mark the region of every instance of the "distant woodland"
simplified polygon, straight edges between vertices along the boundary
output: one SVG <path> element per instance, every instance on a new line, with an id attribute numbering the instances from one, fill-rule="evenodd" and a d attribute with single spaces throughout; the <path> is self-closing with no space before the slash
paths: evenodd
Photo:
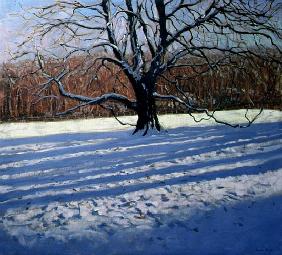
<path id="1" fill-rule="evenodd" d="M 241 67 L 223 66 L 213 70 L 203 71 L 198 74 L 191 68 L 185 67 L 179 67 L 169 71 L 157 80 L 157 91 L 162 94 L 174 94 L 183 93 L 196 104 L 206 107 L 210 110 L 237 109 L 242 108 L 259 108 L 282 109 L 282 75 L 281 64 L 265 62 L 259 59 L 245 62 L 244 59 L 237 59 L 237 63 L 242 62 Z M 44 78 L 36 71 L 36 64 L 31 61 L 23 61 L 16 64 L 3 64 L 0 71 L 0 120 L 4 121 L 25 120 L 39 120 L 59 118 L 73 118 L 107 116 L 113 114 L 103 105 L 97 105 L 82 107 L 70 115 L 59 114 L 75 106 L 75 101 L 61 96 L 56 86 L 51 86 L 44 90 Z M 94 97 L 109 92 L 119 93 L 125 95 L 130 99 L 134 99 L 134 94 L 125 75 L 113 66 L 108 68 L 101 68 L 97 74 L 97 66 L 92 66 L 90 70 L 78 70 L 82 57 L 73 57 L 67 61 L 69 68 L 78 69 L 65 79 L 66 90 L 80 94 Z M 177 102 L 169 101 L 158 101 L 158 113 L 181 113 L 186 111 Z M 46 61 L 49 72 L 54 73 L 60 68 L 60 63 L 50 59 Z M 120 116 L 134 113 L 120 105 L 115 105 L 115 113 Z M 175 86 L 171 86 L 170 77 L 174 77 Z"/>

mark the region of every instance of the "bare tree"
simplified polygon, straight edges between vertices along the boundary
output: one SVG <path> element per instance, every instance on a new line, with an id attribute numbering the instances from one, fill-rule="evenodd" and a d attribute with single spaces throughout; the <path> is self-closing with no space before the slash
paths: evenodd
<path id="1" fill-rule="evenodd" d="M 281 15 L 281 2 L 273 0 L 164 0 L 129 0 L 63 1 L 39 8 L 32 8 L 23 18 L 31 24 L 26 32 L 30 35 L 19 46 L 20 51 L 15 54 L 16 58 L 22 57 L 28 54 L 34 58 L 39 71 L 46 80 L 42 85 L 40 94 L 50 86 L 57 86 L 59 92 L 62 96 L 78 101 L 77 105 L 64 113 L 72 112 L 79 108 L 90 105 L 100 105 L 111 110 L 114 114 L 114 105 L 121 105 L 137 113 L 138 117 L 134 133 L 142 129 L 146 135 L 149 127 L 161 130 L 157 114 L 157 100 L 167 100 L 175 102 L 191 116 L 196 112 L 201 112 L 218 122 L 236 127 L 241 125 L 234 125 L 219 120 L 214 116 L 214 112 L 205 108 L 179 85 L 179 81 L 192 79 L 197 76 L 226 67 L 243 69 L 247 61 L 254 61 L 258 58 L 280 64 L 281 58 L 281 27 L 279 23 L 279 12 Z M 90 73 L 92 78 L 88 85 L 94 82 L 99 83 L 101 88 L 109 87 L 99 75 L 101 70 L 107 70 L 113 74 L 111 91 L 95 96 L 77 94 L 67 89 L 66 79 L 76 75 L 85 75 Z M 115 86 L 118 82 L 135 93 L 133 98 L 115 91 Z M 168 84 L 160 94 L 159 87 L 164 80 Z M 75 58 L 80 59 L 76 65 L 70 65 L 69 60 Z M 48 70 L 48 65 L 56 65 L 56 72 Z M 248 119 L 247 127 L 255 120 Z"/>

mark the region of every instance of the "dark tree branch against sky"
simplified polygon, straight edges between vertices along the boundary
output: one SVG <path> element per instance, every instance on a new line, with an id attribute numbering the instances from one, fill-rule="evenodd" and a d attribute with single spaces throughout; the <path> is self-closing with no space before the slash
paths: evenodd
<path id="1" fill-rule="evenodd" d="M 157 112 L 157 100 L 169 100 L 177 103 L 191 116 L 196 112 L 201 112 L 218 122 L 236 127 L 241 125 L 234 125 L 218 120 L 213 113 L 202 107 L 185 94 L 178 85 L 178 79 L 202 74 L 221 67 L 231 65 L 237 68 L 242 68 L 242 62 L 237 59 L 261 59 L 275 63 L 281 64 L 281 29 L 279 17 L 281 10 L 281 1 L 239 0 L 130 0 L 63 1 L 51 1 L 44 6 L 35 6 L 25 11 L 22 15 L 23 21 L 27 24 L 24 32 L 27 36 L 18 44 L 17 49 L 12 55 L 14 59 L 29 58 L 34 59 L 40 73 L 46 80 L 44 88 L 55 85 L 61 95 L 77 101 L 79 105 L 68 112 L 87 105 L 99 105 L 112 109 L 111 104 L 120 104 L 138 114 L 135 132 L 142 130 L 145 135 L 150 127 L 160 130 Z M 116 75 L 124 75 L 134 93 L 134 100 L 113 91 L 94 97 L 86 95 L 78 95 L 66 89 L 65 79 L 79 70 L 90 71 L 93 66 L 97 68 L 93 76 L 99 76 L 99 70 L 106 68 L 119 70 Z M 160 94 L 157 89 L 157 85 L 164 78 L 177 93 L 172 94 L 168 93 Z M 58 61 L 60 65 L 55 75 L 49 71 L 47 66 L 51 59 Z M 73 69 L 68 65 L 69 60 L 79 55 L 83 60 Z M 179 68 L 193 70 L 188 73 L 183 73 L 183 77 L 174 77 L 173 72 Z M 248 120 L 247 126 L 251 124 L 254 119 Z M 100 86 L 105 87 L 101 79 Z M 29 5 L 34 4 L 31 0 Z"/>

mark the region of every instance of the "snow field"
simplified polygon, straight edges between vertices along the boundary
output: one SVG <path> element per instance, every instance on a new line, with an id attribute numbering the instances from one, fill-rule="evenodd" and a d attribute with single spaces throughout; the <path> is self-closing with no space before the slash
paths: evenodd
<path id="1" fill-rule="evenodd" d="M 116 127 L 110 118 L 104 121 L 84 120 L 88 124 L 82 125 L 83 120 L 45 123 L 45 130 L 42 123 L 22 123 L 0 124 L 1 133 L 0 144 L 0 254 L 142 254 L 282 254 L 282 145 L 282 113 L 277 111 L 264 112 L 259 122 L 246 129 L 234 129 L 208 123 L 188 125 L 184 115 L 162 116 L 162 124 L 169 129 L 158 134 L 152 133 L 146 137 L 139 135 L 132 136 L 130 128 Z M 225 118 L 239 111 L 219 113 Z"/>

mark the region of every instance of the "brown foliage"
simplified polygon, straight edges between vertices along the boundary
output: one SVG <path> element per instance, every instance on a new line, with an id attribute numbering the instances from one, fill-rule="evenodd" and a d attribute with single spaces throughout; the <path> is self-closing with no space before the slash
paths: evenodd
<path id="1" fill-rule="evenodd" d="M 211 109 L 230 109 L 246 107 L 251 108 L 256 108 L 260 107 L 281 109 L 282 82 L 281 67 L 276 64 L 271 64 L 257 60 L 249 63 L 241 68 L 229 66 L 223 66 L 216 70 L 204 72 L 200 75 L 196 75 L 192 69 L 187 67 L 175 68 L 166 73 L 166 78 L 158 79 L 158 92 L 164 94 L 174 94 L 181 97 L 186 96 L 201 106 Z M 77 104 L 77 102 L 60 96 L 57 87 L 53 85 L 41 91 L 39 96 L 40 86 L 46 79 L 37 72 L 35 63 L 26 61 L 15 65 L 4 65 L 1 72 L 0 85 L 0 120 L 13 120 L 33 118 L 45 119 L 54 117 L 56 113 L 63 112 Z M 132 99 L 134 98 L 134 93 L 125 75 L 113 66 L 99 68 L 99 65 L 82 66 L 83 58 L 78 57 L 70 59 L 67 66 L 75 71 L 64 79 L 65 89 L 73 93 L 95 97 L 110 92 L 120 93 Z M 99 106 L 87 106 L 76 111 L 73 117 L 109 116 L 110 112 Z M 163 101 L 158 103 L 158 113 L 180 112 L 184 110 L 174 102 Z M 55 75 L 60 69 L 61 63 L 51 60 L 47 60 L 48 71 Z M 118 115 L 133 114 L 129 110 L 115 105 Z M 174 80 L 172 84 L 169 80 Z"/>

